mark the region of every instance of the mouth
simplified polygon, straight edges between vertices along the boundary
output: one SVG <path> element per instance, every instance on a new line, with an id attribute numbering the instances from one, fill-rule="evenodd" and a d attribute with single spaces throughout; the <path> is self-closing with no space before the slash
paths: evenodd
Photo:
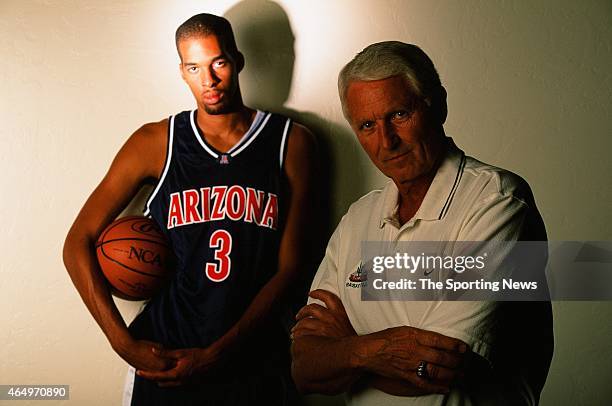
<path id="1" fill-rule="evenodd" d="M 204 102 L 207 104 L 215 104 L 219 102 L 220 102 L 223 97 L 223 93 L 218 91 L 214 91 L 212 92 L 208 92 L 203 95 Z"/>
<path id="2" fill-rule="evenodd" d="M 410 151 L 408 151 L 389 157 L 383 158 L 382 161 L 386 163 L 391 163 L 395 161 L 399 160 L 409 154 L 410 154 Z"/>

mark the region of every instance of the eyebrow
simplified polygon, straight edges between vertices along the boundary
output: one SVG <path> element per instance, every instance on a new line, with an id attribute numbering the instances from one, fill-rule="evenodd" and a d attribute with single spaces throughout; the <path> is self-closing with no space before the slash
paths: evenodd
<path id="1" fill-rule="evenodd" d="M 211 62 L 214 62 L 220 60 L 220 59 L 229 60 L 229 57 L 224 54 L 220 54 L 220 55 L 214 57 Z M 182 65 L 185 66 L 195 66 L 199 64 L 195 62 L 194 62 L 183 62 Z"/>

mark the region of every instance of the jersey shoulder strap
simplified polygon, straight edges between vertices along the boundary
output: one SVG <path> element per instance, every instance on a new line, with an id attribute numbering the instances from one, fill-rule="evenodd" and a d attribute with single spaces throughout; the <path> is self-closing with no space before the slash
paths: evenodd
<path id="1" fill-rule="evenodd" d="M 150 207 L 151 203 L 155 197 L 158 193 L 168 173 L 171 163 L 173 154 L 174 146 L 174 129 L 176 116 L 170 116 L 168 121 L 167 140 L 166 156 L 165 161 L 164 168 L 161 174 L 155 187 L 146 202 L 145 207 L 143 211 L 143 215 L 150 217 Z"/>

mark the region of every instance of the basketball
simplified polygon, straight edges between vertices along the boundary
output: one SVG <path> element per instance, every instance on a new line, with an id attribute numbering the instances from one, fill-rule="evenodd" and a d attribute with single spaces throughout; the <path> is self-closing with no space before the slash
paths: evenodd
<path id="1" fill-rule="evenodd" d="M 116 296 L 128 300 L 141 300 L 151 298 L 157 291 L 163 287 L 173 272 L 174 255 L 168 242 L 154 221 L 146 217 L 138 216 L 129 216 L 115 220 L 102 232 L 96 244 L 96 250 L 98 261 L 102 271 L 112 288 L 112 293 Z"/>

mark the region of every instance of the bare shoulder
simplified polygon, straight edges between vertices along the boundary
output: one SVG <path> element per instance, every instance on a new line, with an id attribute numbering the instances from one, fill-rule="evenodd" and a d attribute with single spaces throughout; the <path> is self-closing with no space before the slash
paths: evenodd
<path id="1" fill-rule="evenodd" d="M 289 147 L 293 146 L 299 149 L 303 148 L 307 149 L 316 147 L 316 139 L 313 133 L 306 127 L 301 124 L 294 122 L 291 129 L 288 140 Z"/>
<path id="2" fill-rule="evenodd" d="M 139 142 L 167 142 L 167 137 L 169 121 L 167 118 L 160 121 L 147 123 L 143 125 L 133 133 L 132 137 L 137 138 Z"/>
<path id="3" fill-rule="evenodd" d="M 144 124 L 132 134 L 122 148 L 118 156 L 123 155 L 142 169 L 144 175 L 150 177 L 157 177 L 161 172 L 165 163 L 168 139 L 167 135 L 168 131 L 169 119 L 162 119 L 164 120 Z"/>
<path id="4" fill-rule="evenodd" d="M 298 161 L 300 166 L 305 163 L 300 161 L 315 159 L 317 148 L 316 136 L 306 127 L 298 123 L 293 123 L 287 142 L 287 165 L 291 165 L 292 162 Z"/>
<path id="5" fill-rule="evenodd" d="M 287 153 L 285 163 L 285 170 L 288 177 L 289 181 L 294 187 L 300 184 L 305 186 L 309 184 L 313 181 L 317 163 L 317 144 L 315 136 L 308 128 L 298 123 L 294 123 L 289 134 L 287 142 Z"/>

